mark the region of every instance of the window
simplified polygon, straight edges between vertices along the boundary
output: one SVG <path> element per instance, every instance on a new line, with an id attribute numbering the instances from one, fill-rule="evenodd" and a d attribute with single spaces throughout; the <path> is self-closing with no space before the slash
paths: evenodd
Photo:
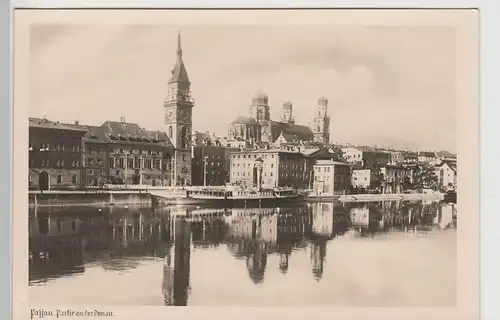
<path id="1" fill-rule="evenodd" d="M 89 172 L 89 175 L 93 175 L 93 170 L 91 169 L 87 172 Z"/>
<path id="2" fill-rule="evenodd" d="M 115 168 L 116 164 L 116 159 L 112 157 L 112 158 L 109 159 L 110 166 L 111 168 Z"/>
<path id="3" fill-rule="evenodd" d="M 72 183 L 75 184 L 78 182 L 78 178 L 77 175 L 73 175 L 72 178 Z"/>
<path id="4" fill-rule="evenodd" d="M 57 183 L 62 183 L 62 177 L 63 176 L 59 175 L 57 177 Z"/>

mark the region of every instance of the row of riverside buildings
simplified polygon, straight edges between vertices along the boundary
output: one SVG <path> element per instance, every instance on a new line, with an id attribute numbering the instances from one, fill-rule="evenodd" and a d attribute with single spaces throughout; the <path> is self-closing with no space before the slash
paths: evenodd
<path id="1" fill-rule="evenodd" d="M 43 118 L 29 118 L 29 185 L 31 189 L 60 189 L 98 187 L 106 184 L 117 185 L 179 186 L 198 185 L 216 186 L 229 183 L 247 186 L 274 187 L 295 187 L 301 189 L 312 189 L 321 194 L 345 193 L 352 189 L 378 189 L 385 192 L 397 192 L 404 185 L 409 185 L 421 176 L 423 167 L 435 177 L 439 186 L 456 186 L 456 162 L 453 155 L 430 152 L 413 153 L 405 151 L 383 150 L 366 147 L 341 146 L 330 143 L 330 117 L 328 113 L 328 100 L 322 96 L 318 99 L 312 122 L 308 125 L 297 124 L 294 119 L 292 102 L 283 102 L 281 121 L 272 121 L 268 96 L 260 90 L 252 97 L 248 116 L 240 116 L 230 123 L 227 137 L 216 137 L 214 133 L 193 132 L 192 127 L 194 101 L 190 89 L 191 85 L 182 55 L 180 33 L 177 40 L 177 57 L 168 84 L 163 106 L 165 119 L 164 130 L 148 130 L 135 123 L 127 122 L 124 117 L 117 121 L 106 121 L 97 126 L 75 123 L 64 123 Z"/>

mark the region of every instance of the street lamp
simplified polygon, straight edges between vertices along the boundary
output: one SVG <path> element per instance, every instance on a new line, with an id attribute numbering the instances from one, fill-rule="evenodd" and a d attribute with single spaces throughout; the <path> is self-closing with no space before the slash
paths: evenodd
<path id="1" fill-rule="evenodd" d="M 143 183 L 143 174 L 144 158 L 142 152 L 139 156 L 139 185 L 142 185 Z"/>
<path id="2" fill-rule="evenodd" d="M 206 186 L 207 184 L 207 172 L 208 160 L 208 156 L 206 156 L 203 158 L 204 168 L 204 181 L 203 185 Z"/>
<path id="3" fill-rule="evenodd" d="M 124 174 L 124 180 L 125 188 L 127 185 L 128 169 L 128 155 L 129 155 L 127 151 L 124 152 L 125 156 L 124 163 L 125 167 Z"/>

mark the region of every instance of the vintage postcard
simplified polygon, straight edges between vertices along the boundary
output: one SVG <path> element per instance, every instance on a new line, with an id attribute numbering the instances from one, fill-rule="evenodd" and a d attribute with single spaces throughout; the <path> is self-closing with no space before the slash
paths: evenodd
<path id="1" fill-rule="evenodd" d="M 187 318 L 200 316 L 321 318 L 334 315 L 343 319 L 439 319 L 479 317 L 478 154 L 478 11 L 471 10 L 323 10 L 16 10 L 14 17 L 14 148 L 16 157 L 14 179 L 14 311 L 19 319 L 93 318 L 144 319 Z"/>

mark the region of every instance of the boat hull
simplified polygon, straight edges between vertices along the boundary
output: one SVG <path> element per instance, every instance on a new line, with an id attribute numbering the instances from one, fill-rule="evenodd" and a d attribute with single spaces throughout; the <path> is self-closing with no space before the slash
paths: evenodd
<path id="1" fill-rule="evenodd" d="M 217 198 L 173 198 L 169 199 L 156 197 L 155 205 L 160 206 L 168 206 L 175 205 L 179 206 L 194 205 L 229 207 L 261 206 L 273 206 L 290 203 L 299 203 L 308 201 L 306 197 L 298 196 L 299 197 L 277 198 L 254 198 L 242 199 L 235 198 L 231 199 Z"/>

